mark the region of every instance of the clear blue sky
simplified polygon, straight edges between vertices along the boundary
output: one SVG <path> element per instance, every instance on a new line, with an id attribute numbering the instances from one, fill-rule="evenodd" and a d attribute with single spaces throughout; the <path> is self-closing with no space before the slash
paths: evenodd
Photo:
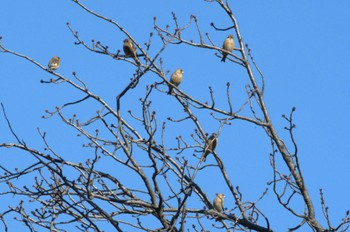
<path id="1" fill-rule="evenodd" d="M 294 118 L 297 125 L 295 135 L 298 145 L 301 165 L 308 189 L 313 199 L 318 217 L 325 227 L 320 205 L 319 188 L 324 190 L 333 225 L 337 225 L 350 207 L 349 199 L 350 135 L 349 115 L 350 111 L 349 73 L 350 61 L 350 13 L 350 0 L 331 1 L 246 1 L 231 1 L 243 38 L 252 50 L 255 59 L 265 76 L 266 82 L 265 99 L 270 115 L 280 136 L 289 144 L 287 132 L 283 129 L 286 124 L 280 115 L 288 114 L 294 105 L 297 109 Z M 35 0 L 31 1 L 3 0 L 0 9 L 0 32 L 5 47 L 27 55 L 46 66 L 51 56 L 58 55 L 63 59 L 58 73 L 69 77 L 74 70 L 88 84 L 89 88 L 106 99 L 111 105 L 115 104 L 114 97 L 128 82 L 134 68 L 129 64 L 89 52 L 81 46 L 74 46 L 74 39 L 66 25 L 68 21 L 85 41 L 98 40 L 107 45 L 112 52 L 122 48 L 122 42 L 125 37 L 117 28 L 87 13 L 71 1 L 55 1 Z M 82 155 L 73 130 L 64 126 L 57 117 L 46 120 L 41 118 L 45 109 L 53 110 L 55 106 L 79 99 L 81 95 L 67 85 L 42 85 L 39 80 L 52 77 L 27 61 L 9 54 L 0 53 L 0 101 L 4 104 L 15 131 L 32 147 L 42 149 L 43 145 L 37 132 L 38 127 L 47 132 L 53 147 L 69 160 L 80 162 L 88 156 Z M 173 25 L 171 12 L 175 12 L 182 26 L 187 23 L 191 14 L 196 15 L 203 32 L 209 32 L 214 42 L 220 45 L 229 32 L 217 32 L 208 25 L 213 22 L 220 27 L 230 26 L 228 19 L 216 4 L 210 4 L 203 1 L 123 1 L 101 0 L 97 2 L 85 1 L 88 7 L 118 22 L 142 45 L 147 42 L 149 33 L 153 30 L 153 17 L 157 16 L 158 25 Z M 241 121 L 234 121 L 232 126 L 223 129 L 217 151 L 229 168 L 233 183 L 239 185 L 246 201 L 255 201 L 266 187 L 266 182 L 272 179 L 272 172 L 269 163 L 269 141 L 261 128 Z M 169 47 L 162 56 L 165 70 L 173 70 L 181 66 L 186 72 L 180 88 L 202 100 L 210 100 L 207 86 L 212 86 L 218 98 L 224 98 L 225 83 L 229 81 L 233 89 L 233 101 L 237 100 L 236 108 L 242 102 L 247 76 L 237 65 L 228 62 L 224 64 L 215 56 L 213 51 L 201 50 L 183 45 Z M 295 226 L 297 222 L 277 205 L 271 189 L 266 199 L 258 204 L 269 218 L 274 231 L 285 231 L 290 226 Z M 181 117 L 181 109 L 171 97 L 159 94 L 153 99 L 155 108 L 159 107 L 160 122 L 164 121 L 168 115 Z M 228 192 L 225 185 L 219 185 L 213 170 L 206 175 L 198 176 L 197 181 L 206 180 L 208 195 L 214 197 L 215 192 Z M 23 166 L 19 158 L 25 155 L 3 150 L 0 154 L 0 165 Z M 125 99 L 124 106 L 138 112 L 137 99 L 144 93 L 144 89 L 139 89 Z M 2 115 L 0 121 L 0 142 L 13 141 Z M 99 107 L 86 105 L 78 110 L 83 119 L 93 115 Z M 168 122 L 170 139 L 183 133 L 183 129 Z M 218 124 L 211 120 L 203 124 L 207 132 L 216 131 Z M 193 26 L 184 37 L 198 41 L 198 37 Z M 144 85 L 159 81 L 156 76 L 149 75 L 142 81 Z M 233 200 L 228 197 L 226 207 L 232 208 Z M 152 51 L 154 55 L 159 45 L 154 44 Z M 210 118 L 207 112 L 200 117 Z M 216 189 L 208 188 L 215 185 Z"/>

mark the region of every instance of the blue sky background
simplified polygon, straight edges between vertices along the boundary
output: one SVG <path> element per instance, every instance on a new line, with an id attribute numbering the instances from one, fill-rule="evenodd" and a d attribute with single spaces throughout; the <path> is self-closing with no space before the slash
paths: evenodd
<path id="1" fill-rule="evenodd" d="M 283 128 L 286 124 L 281 115 L 288 114 L 294 105 L 297 109 L 294 118 L 297 125 L 295 132 L 304 177 L 315 206 L 318 219 L 326 226 L 321 210 L 319 192 L 320 187 L 324 190 L 333 225 L 337 225 L 350 207 L 349 198 L 350 137 L 349 112 L 350 101 L 349 84 L 350 50 L 349 40 L 350 34 L 350 2 L 345 0 L 335 1 L 247 1 L 231 1 L 231 5 L 239 24 L 244 41 L 249 44 L 255 59 L 265 76 L 265 101 L 274 124 L 281 138 L 289 145 L 288 134 Z M 101 96 L 114 107 L 116 95 L 128 84 L 135 68 L 126 62 L 116 61 L 109 57 L 89 52 L 81 46 L 74 46 L 74 40 L 66 25 L 68 21 L 85 41 L 98 40 L 115 52 L 122 47 L 122 42 L 125 37 L 116 27 L 89 14 L 71 1 L 55 1 L 35 0 L 31 1 L 3 0 L 0 9 L 0 34 L 3 38 L 2 42 L 5 47 L 27 55 L 46 66 L 51 56 L 58 55 L 63 59 L 59 73 L 69 78 L 74 70 L 88 85 L 90 90 Z M 15 131 L 30 146 L 41 150 L 44 146 L 37 132 L 38 127 L 47 132 L 52 146 L 64 157 L 72 161 L 81 162 L 91 155 L 90 151 L 82 149 L 75 131 L 63 125 L 58 116 L 44 121 L 41 117 L 46 109 L 53 110 L 55 106 L 79 99 L 82 95 L 67 85 L 45 85 L 40 83 L 41 79 L 50 79 L 50 75 L 27 61 L 9 54 L 0 53 L 0 101 L 4 104 Z M 153 17 L 157 16 L 159 26 L 169 25 L 173 28 L 171 12 L 175 12 L 181 25 L 186 25 L 191 14 L 196 15 L 203 33 L 208 32 L 219 47 L 229 32 L 218 32 L 209 26 L 212 21 L 219 27 L 231 26 L 229 20 L 217 5 L 199 1 L 123 1 L 101 0 L 97 3 L 88 1 L 82 2 L 93 10 L 118 22 L 143 46 L 153 28 Z M 263 130 L 256 126 L 237 120 L 223 129 L 217 151 L 224 161 L 234 184 L 239 185 L 246 201 L 256 201 L 266 186 L 266 182 L 272 179 L 272 172 L 269 163 L 270 143 Z M 164 62 L 164 69 L 172 71 L 181 66 L 185 71 L 184 80 L 180 88 L 201 100 L 210 100 L 208 86 L 212 86 L 218 99 L 225 99 L 225 83 L 230 81 L 232 88 L 232 97 L 237 109 L 244 100 L 244 88 L 248 80 L 243 69 L 230 62 L 221 63 L 212 50 L 203 50 L 182 45 L 168 47 L 161 57 Z M 258 204 L 269 218 L 274 231 L 284 231 L 298 222 L 281 208 L 270 189 L 266 198 Z M 159 93 L 152 98 L 159 122 L 164 122 L 169 115 L 175 118 L 183 116 L 181 107 L 169 96 Z M 216 176 L 217 170 L 213 168 L 198 176 L 197 181 L 205 181 L 204 187 L 213 199 L 216 192 L 228 193 L 227 189 Z M 0 154 L 1 165 L 25 166 L 26 155 L 3 149 Z M 138 99 L 146 92 L 143 86 L 127 95 L 123 101 L 125 112 L 129 109 L 140 114 Z M 82 120 L 94 115 L 99 108 L 96 104 L 90 103 L 64 112 L 69 116 L 76 112 Z M 175 137 L 186 132 L 193 133 L 191 123 L 179 125 L 167 122 L 170 144 L 175 142 Z M 200 111 L 199 116 L 207 133 L 218 130 L 218 123 L 210 119 L 209 112 Z M 0 142 L 14 141 L 1 115 L 0 120 Z M 199 41 L 194 25 L 182 35 L 189 40 Z M 140 86 L 149 85 L 160 79 L 150 73 L 141 80 Z M 155 55 L 160 44 L 155 33 L 151 54 Z M 233 199 L 227 197 L 226 208 L 232 208 Z M 108 167 L 112 172 L 119 173 L 112 167 Z M 199 202 L 193 201 L 193 207 L 198 206 Z M 242 114 L 249 115 L 247 110 Z"/>

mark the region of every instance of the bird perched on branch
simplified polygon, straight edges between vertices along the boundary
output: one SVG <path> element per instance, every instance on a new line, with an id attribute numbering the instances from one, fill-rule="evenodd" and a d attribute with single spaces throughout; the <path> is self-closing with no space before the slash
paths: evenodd
<path id="1" fill-rule="evenodd" d="M 226 58 L 229 52 L 230 54 L 234 49 L 235 44 L 234 43 L 234 39 L 233 35 L 229 35 L 225 40 L 223 44 L 222 48 L 228 52 L 223 52 L 223 56 L 221 61 L 224 62 L 225 62 Z"/>
<path id="2" fill-rule="evenodd" d="M 135 45 L 134 45 L 130 39 L 125 39 L 124 41 L 123 48 L 124 54 L 125 52 L 126 57 L 132 57 L 138 66 L 139 64 L 140 66 L 140 62 L 137 56 L 136 49 Z"/>
<path id="3" fill-rule="evenodd" d="M 207 157 L 209 153 L 213 153 L 215 148 L 216 148 L 218 141 L 218 137 L 216 133 L 212 133 L 211 135 L 206 142 L 205 148 L 204 149 L 204 153 L 203 155 L 204 159 L 203 161 L 205 162 Z"/>
<path id="4" fill-rule="evenodd" d="M 227 197 L 223 194 L 220 194 L 216 193 L 216 196 L 213 202 L 214 209 L 219 212 L 221 212 L 224 208 L 224 198 Z"/>
<path id="5" fill-rule="evenodd" d="M 176 86 L 178 86 L 181 82 L 183 77 L 183 73 L 184 73 L 183 69 L 182 69 L 178 68 L 180 69 L 175 70 L 175 72 L 171 75 L 170 82 L 171 83 Z M 173 86 L 169 85 L 169 89 L 168 94 L 171 94 L 173 90 Z"/>
<path id="6" fill-rule="evenodd" d="M 55 56 L 51 58 L 48 64 L 48 68 L 51 70 L 57 70 L 60 66 L 60 58 L 59 56 Z"/>

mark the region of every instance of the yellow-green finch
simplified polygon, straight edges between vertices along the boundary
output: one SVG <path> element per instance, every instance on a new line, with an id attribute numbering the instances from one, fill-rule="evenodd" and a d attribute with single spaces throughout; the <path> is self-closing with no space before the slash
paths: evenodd
<path id="1" fill-rule="evenodd" d="M 128 57 L 132 57 L 137 64 L 138 65 L 140 65 L 140 62 L 137 56 L 136 49 L 136 48 L 130 39 L 125 39 L 124 42 L 123 46 L 123 50 L 127 58 Z"/>
<path id="2" fill-rule="evenodd" d="M 206 142 L 206 144 L 204 150 L 204 156 L 203 154 L 204 159 L 203 161 L 205 162 L 207 157 L 209 153 L 213 153 L 215 148 L 216 148 L 218 142 L 218 138 L 216 133 L 212 133 L 211 135 Z"/>
<path id="3" fill-rule="evenodd" d="M 222 48 L 228 52 L 223 52 L 223 56 L 221 61 L 224 62 L 225 62 L 226 58 L 229 52 L 230 53 L 234 50 L 235 42 L 234 44 L 234 39 L 233 35 L 229 35 L 225 40 L 223 44 Z"/>
<path id="4" fill-rule="evenodd" d="M 220 194 L 216 193 L 216 196 L 213 202 L 213 206 L 216 211 L 221 212 L 223 210 L 224 206 L 224 198 L 227 197 L 223 194 Z"/>
<path id="5" fill-rule="evenodd" d="M 178 69 L 171 75 L 170 82 L 170 83 L 176 86 L 178 86 L 181 82 L 183 77 L 183 73 L 184 73 L 183 69 Z M 168 94 L 171 94 L 173 90 L 173 86 L 171 85 L 169 85 L 169 89 Z"/>
<path id="6" fill-rule="evenodd" d="M 57 70 L 60 66 L 60 58 L 59 56 L 55 56 L 51 58 L 48 64 L 48 68 L 51 70 Z"/>

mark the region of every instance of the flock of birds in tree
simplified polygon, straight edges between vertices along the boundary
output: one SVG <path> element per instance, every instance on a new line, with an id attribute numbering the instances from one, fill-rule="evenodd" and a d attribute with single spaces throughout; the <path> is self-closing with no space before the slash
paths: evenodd
<path id="1" fill-rule="evenodd" d="M 126 57 L 131 57 L 139 67 L 141 64 L 137 55 L 136 47 L 129 38 L 124 40 L 123 49 Z M 218 136 L 216 133 L 212 133 L 208 139 L 205 146 L 202 158 L 205 163 L 208 154 L 213 153 L 213 152 L 218 142 Z M 171 74 L 169 89 L 168 94 L 172 94 L 174 87 L 178 87 L 182 81 L 184 72 L 182 68 L 178 68 Z M 227 55 L 233 51 L 235 46 L 234 41 L 233 35 L 229 35 L 224 41 L 223 44 L 222 49 L 225 50 L 222 54 L 223 56 L 221 62 L 225 62 Z M 216 196 L 213 202 L 214 209 L 219 212 L 223 211 L 224 201 L 225 195 L 221 193 L 220 194 L 216 193 Z M 48 66 L 48 70 L 57 70 L 60 66 L 61 60 L 59 56 L 55 56 L 50 59 Z"/>

